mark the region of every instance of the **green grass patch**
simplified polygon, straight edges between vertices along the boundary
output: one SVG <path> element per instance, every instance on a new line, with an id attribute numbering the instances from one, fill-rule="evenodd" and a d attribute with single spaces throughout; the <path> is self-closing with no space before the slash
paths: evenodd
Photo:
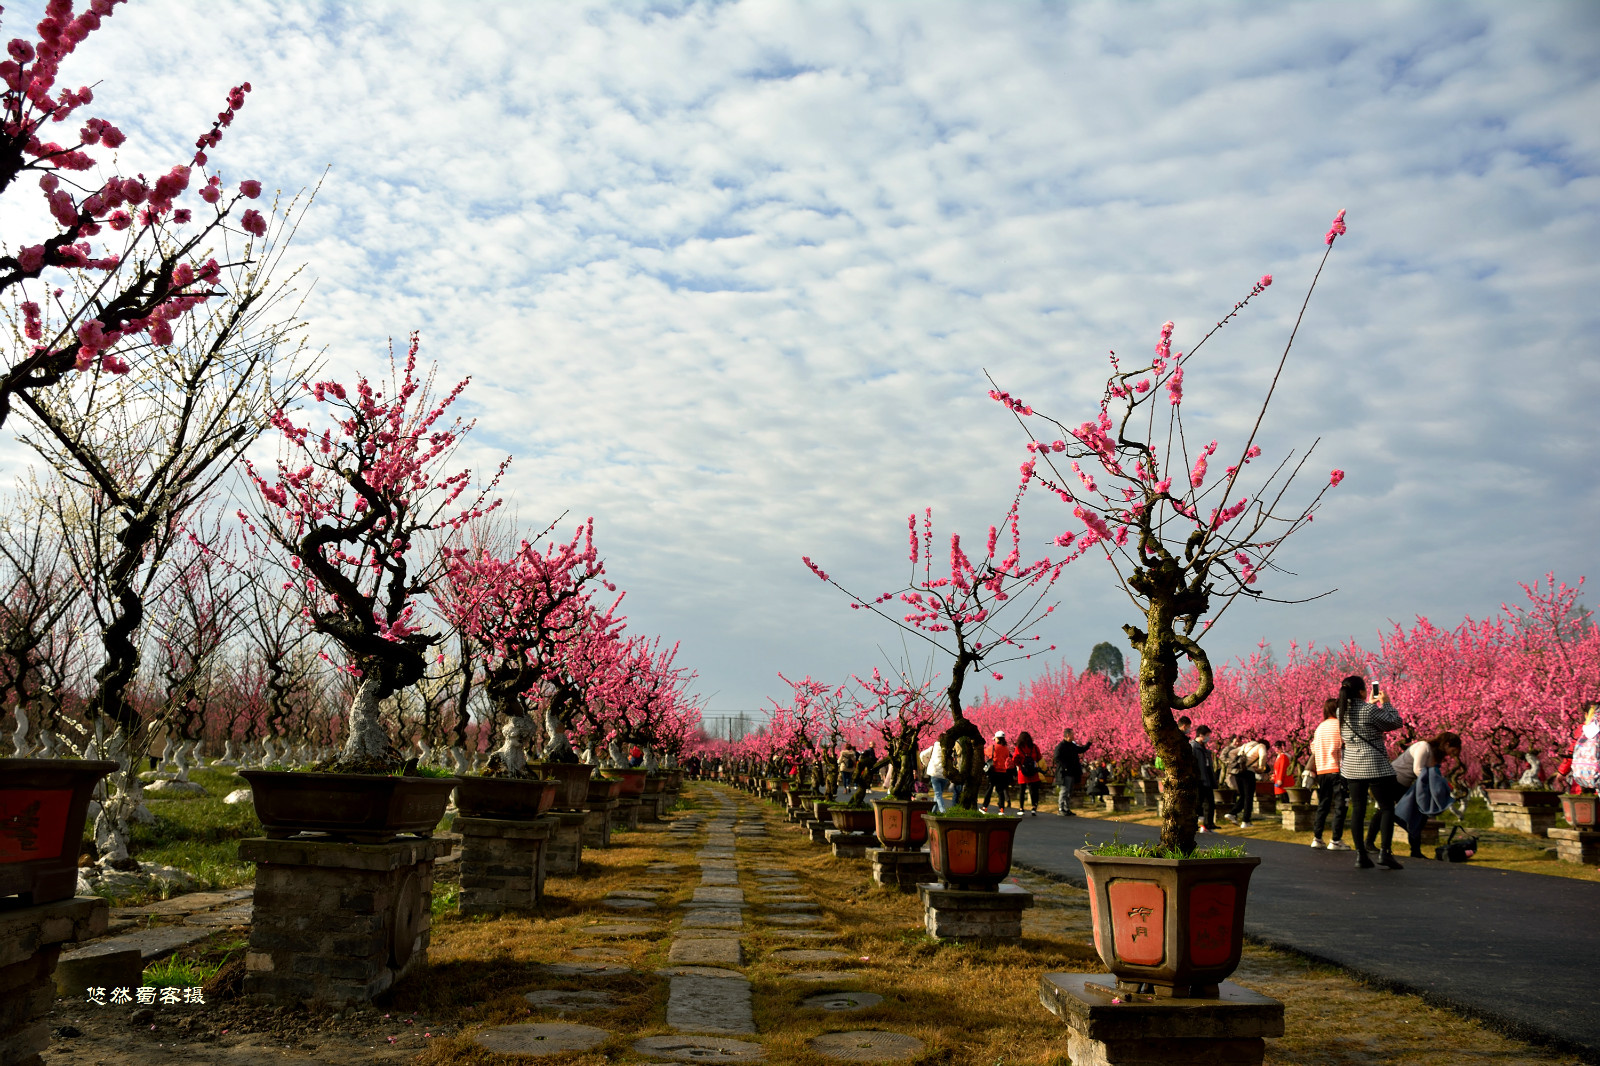
<path id="1" fill-rule="evenodd" d="M 459 906 L 460 888 L 458 884 L 443 884 L 435 883 L 430 905 L 432 917 L 436 920 L 456 912 Z"/>
<path id="2" fill-rule="evenodd" d="M 1247 856 L 1247 848 L 1242 845 L 1214 845 L 1196 848 L 1188 853 L 1150 843 L 1125 843 L 1118 840 L 1097 844 L 1085 843 L 1084 848 L 1089 854 L 1099 857 L 1128 857 L 1180 859 L 1238 858 Z"/>
<path id="3" fill-rule="evenodd" d="M 996 819 L 1019 820 L 1019 816 L 997 812 L 986 812 L 973 808 L 951 807 L 943 812 L 927 812 L 924 817 L 928 819 Z"/>
<path id="4" fill-rule="evenodd" d="M 251 802 L 230 805 L 221 801 L 226 794 L 245 785 L 240 777 L 229 771 L 198 770 L 190 772 L 190 779 L 206 788 L 207 795 L 165 799 L 156 794 L 147 794 L 147 805 L 156 818 L 152 825 L 133 824 L 129 853 L 141 862 L 178 867 L 197 879 L 197 887 L 208 889 L 235 887 L 252 883 L 255 867 L 238 859 L 238 840 L 262 833 Z"/>

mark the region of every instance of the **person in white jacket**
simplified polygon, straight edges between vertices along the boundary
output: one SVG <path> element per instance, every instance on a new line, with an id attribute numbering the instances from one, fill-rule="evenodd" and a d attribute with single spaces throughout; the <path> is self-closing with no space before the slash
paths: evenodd
<path id="1" fill-rule="evenodd" d="M 946 789 L 951 784 L 946 780 L 942 749 L 939 743 L 936 739 L 933 744 L 919 753 L 919 762 L 930 783 L 937 810 L 942 813 L 949 808 L 944 795 Z"/>

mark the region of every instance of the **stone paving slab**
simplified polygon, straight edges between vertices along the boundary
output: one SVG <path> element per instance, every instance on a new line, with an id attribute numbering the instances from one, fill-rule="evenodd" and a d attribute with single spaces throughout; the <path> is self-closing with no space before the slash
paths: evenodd
<path id="1" fill-rule="evenodd" d="M 762 920 L 765 924 L 775 926 L 805 926 L 817 924 L 822 921 L 820 916 L 813 914 L 778 914 L 764 917 Z"/>
<path id="2" fill-rule="evenodd" d="M 614 1001 L 611 993 L 597 990 L 540 990 L 526 993 L 524 997 L 533 1007 L 562 1013 L 573 1011 L 593 1010 L 611 1006 Z"/>
<path id="3" fill-rule="evenodd" d="M 608 937 L 626 937 L 647 935 L 657 931 L 654 927 L 629 924 L 599 924 L 584 927 L 578 931 L 586 935 Z"/>
<path id="4" fill-rule="evenodd" d="M 779 962 L 810 962 L 831 961 L 850 958 L 848 953 L 831 949 L 809 948 L 782 948 L 770 952 L 768 957 Z"/>
<path id="5" fill-rule="evenodd" d="M 502 1026 L 486 1030 L 478 1035 L 476 1043 L 490 1051 L 503 1054 L 544 1056 L 592 1049 L 605 1041 L 611 1035 L 604 1030 L 592 1027 L 567 1023 L 534 1023 Z"/>
<path id="6" fill-rule="evenodd" d="M 138 906 L 112 907 L 110 913 L 112 917 L 158 916 L 184 915 L 253 898 L 253 889 L 241 888 L 228 890 L 186 893 L 169 899 Z"/>
<path id="7" fill-rule="evenodd" d="M 818 904 L 798 900 L 796 901 L 766 902 L 761 905 L 764 911 L 778 913 L 814 913 Z"/>
<path id="8" fill-rule="evenodd" d="M 681 938 L 674 941 L 669 951 L 668 962 L 676 964 L 703 965 L 723 967 L 739 966 L 744 964 L 744 955 L 740 941 L 736 938 L 722 937 L 705 937 L 701 938 Z"/>
<path id="9" fill-rule="evenodd" d="M 750 983 L 745 980 L 698 976 L 675 976 L 671 979 L 666 1019 L 668 1025 L 683 1032 L 728 1035 L 752 1034 L 756 1031 L 753 1019 Z"/>
<path id="10" fill-rule="evenodd" d="M 634 1043 L 633 1050 L 637 1053 L 651 1058 L 688 1062 L 712 1061 L 727 1062 L 754 1062 L 764 1060 L 764 1050 L 760 1044 L 723 1037 L 685 1036 L 659 1036 L 643 1038 Z"/>
<path id="11" fill-rule="evenodd" d="M 721 908 L 708 908 L 689 912 L 682 920 L 682 928 L 742 929 L 744 924 L 741 912 L 737 910 Z"/>
<path id="12" fill-rule="evenodd" d="M 68 960 L 87 954 L 98 954 L 112 950 L 139 950 L 143 962 L 147 964 L 212 935 L 216 930 L 210 927 L 185 925 L 148 928 L 94 941 L 88 945 L 62 953 L 61 960 Z"/>
<path id="13" fill-rule="evenodd" d="M 869 992 L 841 991 L 830 991 L 811 996 L 802 1001 L 801 1006 L 810 1009 L 816 1009 L 833 1012 L 863 1010 L 883 1003 L 883 996 Z"/>
<path id="14" fill-rule="evenodd" d="M 913 1059 L 924 1050 L 924 1042 L 908 1035 L 876 1030 L 862 1030 L 849 1032 L 823 1034 L 809 1041 L 813 1050 L 827 1057 L 848 1061 L 874 1062 Z"/>
<path id="15" fill-rule="evenodd" d="M 726 902 L 730 903 L 743 902 L 744 894 L 742 890 L 736 887 L 701 886 L 695 889 L 693 896 L 693 902 Z"/>
<path id="16" fill-rule="evenodd" d="M 785 979 L 806 983 L 835 984 L 847 983 L 864 979 L 866 975 L 851 971 L 800 971 L 783 975 Z"/>
<path id="17" fill-rule="evenodd" d="M 183 925 L 217 928 L 223 928 L 249 925 L 253 919 L 253 904 L 243 904 L 218 910 L 188 915 L 183 920 Z"/>
<path id="18" fill-rule="evenodd" d="M 731 869 L 727 870 L 707 869 L 702 875 L 701 884 L 712 886 L 732 886 L 738 884 L 737 872 Z"/>

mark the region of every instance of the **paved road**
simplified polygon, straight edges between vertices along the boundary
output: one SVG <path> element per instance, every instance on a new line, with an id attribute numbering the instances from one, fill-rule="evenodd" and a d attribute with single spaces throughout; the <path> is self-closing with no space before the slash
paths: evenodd
<path id="1" fill-rule="evenodd" d="M 1353 853 L 1317 851 L 1301 845 L 1218 835 L 1216 841 L 1241 844 L 1263 860 L 1252 878 L 1246 921 L 1247 934 L 1269 944 L 1289 948 L 1335 964 L 1377 982 L 1422 995 L 1426 1000 L 1484 1018 L 1523 1036 L 1548 1040 L 1600 1057 L 1600 883 L 1425 860 L 1410 860 L 1402 871 L 1356 869 Z M 1072 852 L 1087 841 L 1156 839 L 1156 827 L 1044 814 L 1024 819 L 1015 844 L 1018 864 L 1082 885 L 1084 871 Z"/>

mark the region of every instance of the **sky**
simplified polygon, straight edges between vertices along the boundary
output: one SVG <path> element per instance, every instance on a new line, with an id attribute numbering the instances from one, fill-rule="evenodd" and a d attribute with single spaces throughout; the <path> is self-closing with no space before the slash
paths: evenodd
<path id="1" fill-rule="evenodd" d="M 1341 208 L 1349 225 L 1324 269 L 1258 440 L 1270 460 L 1314 446 L 1311 489 L 1337 466 L 1349 476 L 1282 552 L 1269 594 L 1314 603 L 1236 605 L 1206 637 L 1213 662 L 1290 642 L 1364 640 L 1422 614 L 1444 625 L 1490 614 L 1547 571 L 1570 583 L 1599 569 L 1600 255 L 1600 5 L 1589 3 L 653 3 L 344 4 L 134 0 L 70 58 L 62 80 L 97 84 L 92 112 L 123 126 L 122 167 L 156 173 L 184 159 L 233 83 L 254 88 L 212 161 L 227 183 L 254 177 L 287 196 L 322 182 L 287 258 L 315 279 L 303 315 L 334 379 L 386 372 L 388 341 L 417 330 L 443 381 L 472 376 L 459 406 L 478 423 L 459 456 L 483 472 L 513 454 L 504 495 L 527 527 L 590 516 L 633 630 L 677 641 L 712 714 L 762 707 L 789 692 L 777 674 L 837 681 L 906 659 L 900 635 L 812 577 L 801 555 L 868 596 L 907 578 L 905 515 L 932 506 L 938 534 L 978 542 L 1011 502 L 1027 438 L 988 393 L 989 380 L 1073 425 L 1095 414 L 1111 350 L 1142 361 L 1168 318 L 1184 352 L 1267 272 L 1276 283 L 1205 346 L 1186 372 L 1189 432 L 1241 448 Z M 1004 670 L 998 693 L 1062 661 L 1076 668 L 1137 615 L 1102 557 L 1069 565 L 1042 639 L 1058 649 Z M 1029 496 L 1022 533 L 1033 556 L 1075 522 L 1058 501 Z M 4 13 L 11 36 L 37 20 L 42 4 L 14 3 Z M 29 456 L 6 440 L 0 477 L 22 470 Z"/>

